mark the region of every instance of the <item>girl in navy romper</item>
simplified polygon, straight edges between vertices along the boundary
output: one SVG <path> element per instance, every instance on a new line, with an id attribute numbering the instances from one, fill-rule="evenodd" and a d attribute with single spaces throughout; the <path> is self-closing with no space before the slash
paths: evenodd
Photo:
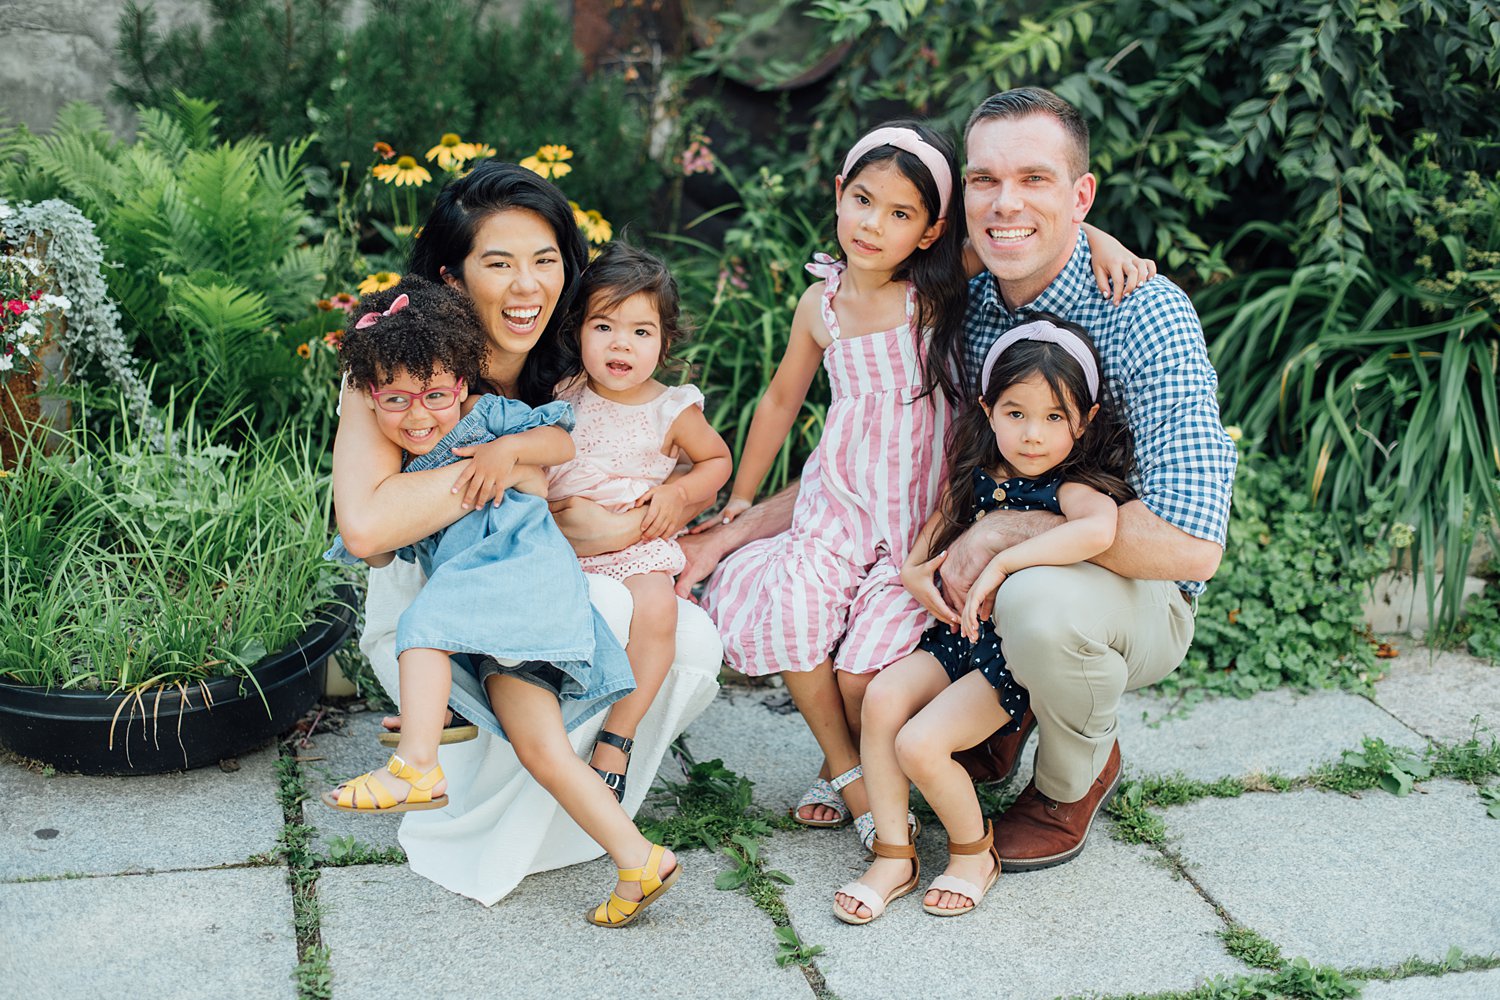
<path id="1" fill-rule="evenodd" d="M 991 348 L 979 377 L 979 401 L 958 420 L 947 450 L 947 479 L 940 509 L 929 519 L 902 570 L 902 583 L 939 620 L 921 638 L 918 650 L 884 670 L 869 687 L 863 707 L 861 749 L 875 824 L 874 863 L 862 878 L 838 891 L 833 914 L 848 923 L 865 923 L 916 886 L 919 876 L 903 822 L 913 780 L 950 835 L 950 866 L 928 889 L 923 908 L 938 916 L 953 916 L 972 911 L 999 875 L 999 863 L 971 781 L 951 754 L 980 742 L 1003 724 L 1013 730 L 1028 708 L 1028 695 L 1012 678 L 990 618 L 996 592 L 1008 576 L 1036 565 L 1065 565 L 1088 560 L 1113 544 L 1118 504 L 1130 498 L 1131 440 L 1123 414 L 1102 383 L 1099 358 L 1085 330 L 1040 312 L 1032 320 L 1003 334 Z M 947 547 L 977 520 L 1007 510 L 1048 510 L 1065 521 L 997 554 L 981 572 L 960 610 L 947 605 L 936 577 Z M 985 831 L 981 838 L 962 843 L 951 839 L 952 830 Z"/>

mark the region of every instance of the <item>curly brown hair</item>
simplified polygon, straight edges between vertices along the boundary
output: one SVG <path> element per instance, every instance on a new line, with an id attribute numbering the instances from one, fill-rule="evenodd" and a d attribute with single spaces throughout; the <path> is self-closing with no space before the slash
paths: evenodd
<path id="1" fill-rule="evenodd" d="M 436 369 L 445 368 L 473 387 L 483 376 L 486 353 L 486 334 L 467 296 L 446 286 L 409 273 L 394 287 L 363 296 L 350 318 L 340 346 L 340 366 L 353 384 L 363 389 L 389 384 L 400 370 L 423 382 L 430 381 Z M 409 304 L 392 315 L 382 315 L 404 294 Z M 361 317 L 373 314 L 379 318 L 363 329 L 355 328 Z"/>

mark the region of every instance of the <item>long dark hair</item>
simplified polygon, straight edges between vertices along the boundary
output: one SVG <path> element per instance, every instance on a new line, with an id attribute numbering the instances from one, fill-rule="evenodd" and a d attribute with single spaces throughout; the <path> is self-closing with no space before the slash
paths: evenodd
<path id="1" fill-rule="evenodd" d="M 961 402 L 966 384 L 962 328 L 967 289 L 962 251 L 965 235 L 961 185 L 953 142 L 923 122 L 915 120 L 893 120 L 877 126 L 910 129 L 944 156 L 951 181 L 946 230 L 927 249 L 915 251 L 894 273 L 893 278 L 912 282 L 916 292 L 916 330 L 930 330 L 929 338 L 916 338 L 924 376 L 922 398 L 940 388 L 951 404 Z M 929 169 L 916 155 L 889 145 L 880 145 L 859 156 L 842 180 L 845 187 L 868 166 L 890 162 L 918 189 L 931 226 L 942 217 L 938 187 Z"/>
<path id="2" fill-rule="evenodd" d="M 444 270 L 462 282 L 464 261 L 471 252 L 477 230 L 490 215 L 509 209 L 524 209 L 540 215 L 554 231 L 564 268 L 564 287 L 545 328 L 524 361 L 516 388 L 517 399 L 534 406 L 552 400 L 555 385 L 581 371 L 579 357 L 562 332 L 578 286 L 578 279 L 587 260 L 586 246 L 578 229 L 572 209 L 557 188 L 528 169 L 508 163 L 484 159 L 467 175 L 449 183 L 439 194 L 413 245 L 409 271 L 434 282 L 441 282 Z"/>
<path id="3" fill-rule="evenodd" d="M 1100 407 L 1057 470 L 1064 481 L 1085 484 L 1123 503 L 1136 496 L 1128 481 L 1134 469 L 1133 439 L 1122 404 L 1110 384 L 1103 381 L 1099 354 L 1085 329 L 1048 313 L 1034 312 L 1027 320 L 1045 320 L 1078 336 L 1088 350 L 1101 377 L 1099 397 L 1091 400 L 1086 377 L 1078 361 L 1059 345 L 1044 341 L 1020 340 L 1008 346 L 996 361 L 986 384 L 980 388 L 984 406 L 969 405 L 956 421 L 947 450 L 948 476 L 940 506 L 944 518 L 929 549 L 932 555 L 948 548 L 972 523 L 975 507 L 973 477 L 975 469 L 1007 469 L 985 410 L 992 410 L 1009 387 L 1039 374 L 1063 406 L 1075 427 L 1095 402 Z"/>

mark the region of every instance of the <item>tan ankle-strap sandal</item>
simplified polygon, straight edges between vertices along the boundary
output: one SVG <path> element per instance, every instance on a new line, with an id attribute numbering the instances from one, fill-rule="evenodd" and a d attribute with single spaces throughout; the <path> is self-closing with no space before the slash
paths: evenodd
<path id="1" fill-rule="evenodd" d="M 883 897 L 868 885 L 858 881 L 850 882 L 837 891 L 842 894 L 853 898 L 870 910 L 870 916 L 862 917 L 847 911 L 835 901 L 833 907 L 834 916 L 843 922 L 854 925 L 866 924 L 881 916 L 891 902 L 912 892 L 920 880 L 920 863 L 912 844 L 890 844 L 876 838 L 872 843 L 872 850 L 877 857 L 907 859 L 912 862 L 912 873 L 910 878 Z"/>
<path id="2" fill-rule="evenodd" d="M 924 903 L 923 907 L 928 913 L 942 917 L 960 916 L 975 909 L 998 879 L 1001 869 L 1000 857 L 993 845 L 993 828 L 991 822 L 986 819 L 985 834 L 978 840 L 966 843 L 949 842 L 948 853 L 952 856 L 976 855 L 988 853 L 994 861 L 994 868 L 983 887 L 978 886 L 964 879 L 944 874 L 934 878 L 927 891 L 944 891 L 964 896 L 971 901 L 968 906 L 953 908 L 943 908 Z"/>

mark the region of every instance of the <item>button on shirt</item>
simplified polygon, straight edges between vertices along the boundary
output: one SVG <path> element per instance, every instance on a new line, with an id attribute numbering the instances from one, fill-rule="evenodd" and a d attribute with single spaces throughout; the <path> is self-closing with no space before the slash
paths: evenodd
<path id="1" fill-rule="evenodd" d="M 1200 321 L 1185 292 L 1161 276 L 1141 286 L 1116 307 L 1101 295 L 1094 280 L 1089 244 L 1081 229 L 1067 266 L 1035 300 L 1013 312 L 1005 304 L 993 275 L 986 271 L 970 281 L 965 323 L 966 364 L 976 384 L 987 351 L 1002 333 L 1030 319 L 1033 312 L 1049 312 L 1087 329 L 1103 361 L 1103 377 L 1123 403 L 1134 438 L 1136 467 L 1130 483 L 1149 510 L 1166 522 L 1195 537 L 1225 544 L 1237 453 L 1221 422 L 1217 398 L 1217 376 L 1208 358 Z M 1202 581 L 1177 581 L 1182 590 L 1196 596 L 1206 588 Z"/>

